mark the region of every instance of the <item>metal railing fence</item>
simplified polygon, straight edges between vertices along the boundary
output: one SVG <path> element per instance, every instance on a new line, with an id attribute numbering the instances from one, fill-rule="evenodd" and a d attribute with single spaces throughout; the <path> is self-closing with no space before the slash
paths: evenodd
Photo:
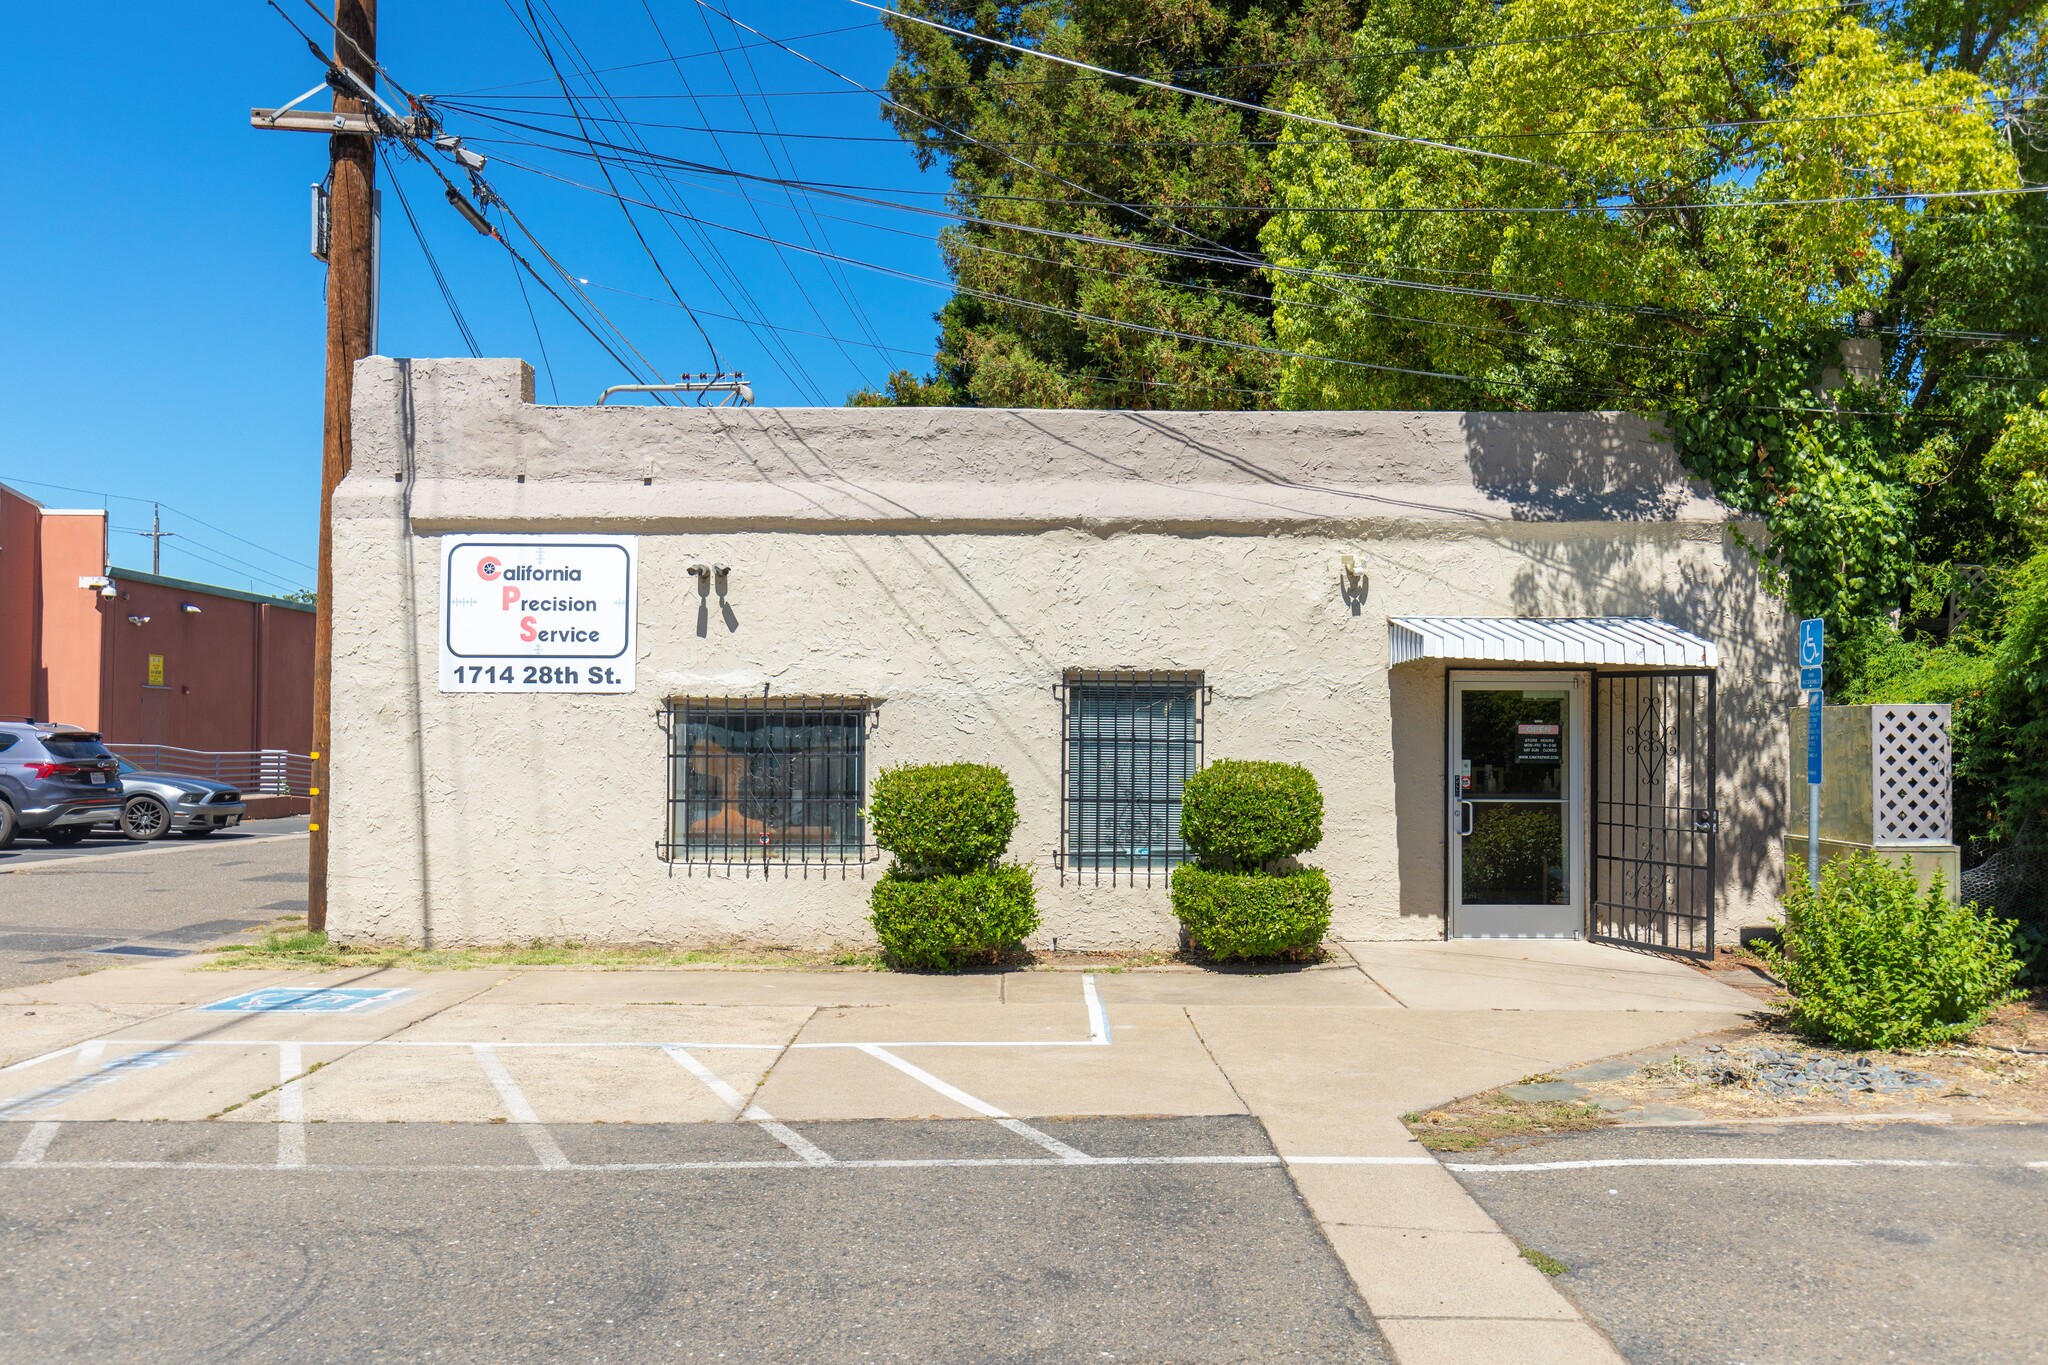
<path id="1" fill-rule="evenodd" d="M 136 744 L 108 741 L 106 747 L 141 771 L 207 779 L 234 785 L 246 795 L 309 796 L 312 776 L 312 757 L 280 749 L 247 751 L 204 751 L 159 744 Z"/>

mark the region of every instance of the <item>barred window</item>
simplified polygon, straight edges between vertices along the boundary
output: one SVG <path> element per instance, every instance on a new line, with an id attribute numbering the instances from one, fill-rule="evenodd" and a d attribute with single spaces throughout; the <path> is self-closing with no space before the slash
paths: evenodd
<path id="1" fill-rule="evenodd" d="M 670 700 L 669 831 L 663 855 L 678 862 L 784 865 L 867 861 L 864 821 L 864 747 L 871 707 L 869 699 L 829 697 L 783 698 L 742 697 Z"/>
<path id="2" fill-rule="evenodd" d="M 1205 686 L 1200 672 L 1074 669 L 1066 672 L 1061 689 L 1064 713 L 1061 867 L 1098 879 L 1162 875 L 1188 858 L 1179 832 L 1183 783 L 1201 766 Z"/>

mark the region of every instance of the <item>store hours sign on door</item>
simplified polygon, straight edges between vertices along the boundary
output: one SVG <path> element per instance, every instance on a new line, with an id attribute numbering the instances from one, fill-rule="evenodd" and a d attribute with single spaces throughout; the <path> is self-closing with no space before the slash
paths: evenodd
<path id="1" fill-rule="evenodd" d="M 443 536 L 440 686 L 443 692 L 568 692 L 629 693 L 635 688 L 637 537 L 561 535 L 466 534 Z"/>

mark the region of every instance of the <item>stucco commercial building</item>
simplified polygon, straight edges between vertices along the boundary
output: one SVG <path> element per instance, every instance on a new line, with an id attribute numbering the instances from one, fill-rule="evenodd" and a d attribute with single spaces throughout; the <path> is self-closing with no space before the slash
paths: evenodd
<path id="1" fill-rule="evenodd" d="M 0 485 L 0 715 L 63 722 L 102 732 L 111 743 L 215 752 L 307 751 L 311 740 L 313 612 L 308 604 L 108 566 L 107 519 L 103 510 L 56 510 Z"/>
<path id="2" fill-rule="evenodd" d="M 1596 935 L 1695 951 L 1766 914 L 1778 885 L 1790 639 L 1724 509 L 1693 484 L 1645 425 L 1615 414 L 1225 413 L 539 407 L 522 362 L 370 359 L 357 372 L 354 469 L 338 493 L 331 928 L 343 938 L 452 942 L 539 938 L 818 946 L 868 942 L 867 890 L 882 866 L 860 814 L 875 773 L 906 761 L 986 760 L 1012 775 L 1023 815 L 1011 852 L 1038 869 L 1042 946 L 1170 945 L 1176 938 L 1164 878 L 1179 857 L 1179 782 L 1220 756 L 1300 761 L 1320 777 L 1336 937 Z"/>

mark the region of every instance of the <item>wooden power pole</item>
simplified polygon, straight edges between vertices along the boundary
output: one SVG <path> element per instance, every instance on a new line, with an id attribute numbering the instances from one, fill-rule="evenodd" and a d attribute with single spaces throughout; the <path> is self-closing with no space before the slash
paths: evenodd
<path id="1" fill-rule="evenodd" d="M 338 132 L 330 137 L 330 234 L 328 252 L 326 367 L 317 581 L 310 832 L 308 874 L 308 929 L 325 930 L 327 911 L 329 833 L 333 612 L 333 499 L 336 488 L 349 471 L 352 457 L 351 407 L 354 364 L 372 352 L 375 138 L 368 133 Z M 334 60 L 374 89 L 376 0 L 336 0 Z M 335 114 L 367 114 L 365 102 L 336 89 L 332 103 Z"/>

